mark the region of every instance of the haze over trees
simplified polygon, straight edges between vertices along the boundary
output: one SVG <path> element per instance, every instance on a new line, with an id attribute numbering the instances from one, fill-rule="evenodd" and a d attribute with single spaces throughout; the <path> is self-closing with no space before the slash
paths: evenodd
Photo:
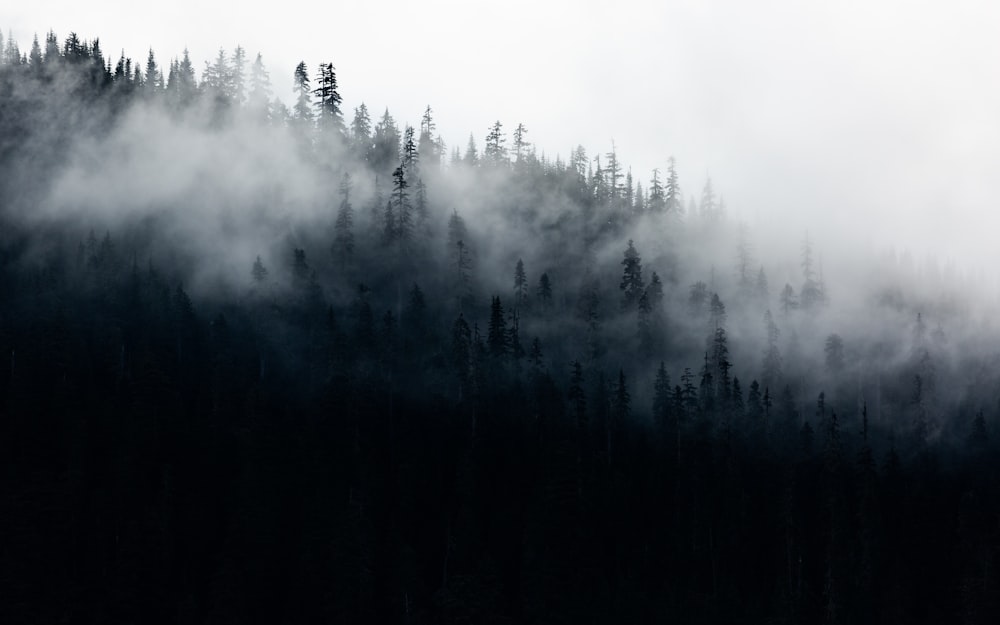
<path id="1" fill-rule="evenodd" d="M 26 50 L 7 37 L 0 46 L 0 476 L 2 622 L 56 622 L 672 622 L 995 622 L 1000 615 L 1000 487 L 996 470 L 1000 351 L 987 306 L 959 275 L 893 258 L 863 258 L 865 279 L 850 279 L 807 232 L 780 251 L 754 243 L 768 236 L 733 223 L 721 194 L 725 180 L 680 180 L 673 156 L 648 174 L 631 171 L 613 144 L 591 154 L 580 145 L 564 157 L 540 154 L 525 124 L 486 120 L 461 150 L 437 136 L 433 108 L 412 112 L 414 126 L 373 104 L 345 108 L 334 62 L 269 69 L 262 54 L 223 50 L 198 73 L 189 55 L 107 58 L 98 41 L 49 33 Z M 268 77 L 276 70 L 294 75 L 294 92 L 275 96 Z"/>

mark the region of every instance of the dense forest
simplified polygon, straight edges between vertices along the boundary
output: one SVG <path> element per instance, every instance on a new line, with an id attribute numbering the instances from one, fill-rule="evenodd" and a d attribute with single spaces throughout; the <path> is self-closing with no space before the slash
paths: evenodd
<path id="1" fill-rule="evenodd" d="M 959 271 L 901 257 L 822 248 L 807 232 L 785 246 L 732 220 L 711 180 L 681 181 L 673 157 L 648 174 L 635 175 L 615 151 L 548 157 L 536 150 L 526 126 L 489 123 L 461 149 L 444 145 L 429 105 L 411 126 L 359 105 L 346 114 L 333 63 L 298 64 L 288 105 L 273 92 L 262 56 L 223 50 L 198 73 L 187 53 L 162 65 L 152 50 L 144 61 L 106 57 L 98 41 L 48 34 L 23 53 L 11 36 L 0 40 L 0 619 L 15 623 L 992 623 L 1000 621 L 1000 482 L 996 428 L 1000 414 L 1000 343 L 991 305 Z"/>

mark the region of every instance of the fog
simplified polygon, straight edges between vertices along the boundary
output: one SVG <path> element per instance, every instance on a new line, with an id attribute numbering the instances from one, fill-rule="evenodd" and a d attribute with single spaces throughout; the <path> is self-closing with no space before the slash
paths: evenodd
<path id="1" fill-rule="evenodd" d="M 613 141 L 639 181 L 674 154 L 687 192 L 698 192 L 707 174 L 717 180 L 731 212 L 749 223 L 795 236 L 810 228 L 818 241 L 829 233 L 881 249 L 892 248 L 969 267 L 995 264 L 989 232 L 996 227 L 994 198 L 999 194 L 994 169 L 1000 137 L 994 113 L 1000 103 L 989 66 L 1000 50 L 994 35 L 1000 11 L 989 2 L 846 2 L 809 6 L 794 2 L 627 2 L 583 7 L 572 2 L 506 3 L 501 7 L 458 2 L 382 3 L 349 2 L 322 8 L 293 3 L 273 11 L 233 14 L 229 7 L 172 2 L 142 29 L 134 28 L 129 3 L 104 3 L 99 10 L 59 1 L 9 7 L 0 20 L 26 48 L 32 34 L 51 28 L 61 35 L 75 30 L 88 39 L 99 35 L 110 57 L 121 49 L 140 62 L 152 46 L 164 61 L 189 46 L 197 69 L 222 46 L 263 53 L 279 97 L 291 100 L 291 69 L 301 58 L 311 65 L 332 59 L 345 86 L 345 112 L 365 101 L 375 117 L 387 106 L 401 123 L 416 123 L 426 103 L 433 105 L 446 144 L 464 149 L 469 133 L 481 139 L 495 118 L 510 128 L 525 122 L 539 151 L 553 157 L 581 143 L 593 155 L 609 151 Z"/>
<path id="2" fill-rule="evenodd" d="M 431 3 L 392 10 L 353 4 L 341 39 L 315 14 L 268 15 L 265 26 L 210 7 L 189 23 L 182 3 L 153 30 L 66 11 L 45 18 L 78 19 L 35 52 L 25 40 L 0 48 L 0 454 L 0 534 L 13 537 L 0 576 L 21 600 L 0 603 L 3 622 L 736 622 L 997 622 L 1000 613 L 995 522 L 1000 505 L 995 459 L 1000 448 L 1000 306 L 993 253 L 994 98 L 980 73 L 993 46 L 986 9 L 965 3 L 943 15 L 923 6 L 724 4 L 506 6 L 485 19 L 472 6 Z M 146 80 L 146 37 L 153 42 L 164 82 Z M 248 64 L 238 72 L 228 43 L 217 57 L 219 39 L 243 43 Z M 250 67 L 259 48 L 271 81 Z M 171 62 L 188 44 L 194 68 Z M 18 8 L 14 33 L 34 14 Z M 302 57 L 295 94 L 287 80 Z M 514 147 L 518 122 L 530 145 Z"/>

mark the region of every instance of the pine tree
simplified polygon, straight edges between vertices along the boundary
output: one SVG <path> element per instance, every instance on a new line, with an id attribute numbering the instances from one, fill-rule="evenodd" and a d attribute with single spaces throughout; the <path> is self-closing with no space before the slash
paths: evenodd
<path id="1" fill-rule="evenodd" d="M 306 64 L 303 60 L 296 67 L 294 74 L 294 82 L 293 91 L 296 97 L 296 101 L 293 109 L 295 122 L 300 132 L 304 132 L 312 128 L 314 118 L 311 97 L 310 79 L 308 75 Z"/>
<path id="2" fill-rule="evenodd" d="M 793 289 L 790 284 L 787 283 L 781 293 L 780 298 L 783 314 L 787 317 L 790 312 L 798 308 L 798 303 Z"/>
<path id="3" fill-rule="evenodd" d="M 352 187 L 351 177 L 349 173 L 345 172 L 342 177 L 339 188 L 339 192 L 341 196 L 341 201 L 338 211 L 335 224 L 334 256 L 340 259 L 342 265 L 347 263 L 353 255 L 354 247 L 353 218 L 354 212 L 350 200 L 350 195 Z"/>
<path id="4" fill-rule="evenodd" d="M 736 268 L 738 286 L 743 297 L 749 297 L 752 289 L 751 276 L 751 261 L 752 263 L 750 243 L 747 239 L 747 229 L 745 224 L 740 223 L 738 234 Z"/>
<path id="5" fill-rule="evenodd" d="M 440 145 L 433 137 L 436 126 L 433 120 L 431 107 L 428 104 L 421 119 L 420 131 L 417 149 L 421 159 L 426 163 L 438 166 L 441 164 L 442 152 Z"/>
<path id="6" fill-rule="evenodd" d="M 259 255 L 255 259 L 251 272 L 252 277 L 255 283 L 260 284 L 266 280 L 268 272 L 263 264 Z"/>
<path id="7" fill-rule="evenodd" d="M 508 163 L 507 151 L 504 145 L 506 139 L 503 134 L 501 121 L 496 121 L 494 125 L 491 127 L 486 139 L 486 143 L 484 151 L 484 162 L 488 165 L 497 167 Z"/>
<path id="8" fill-rule="evenodd" d="M 247 99 L 245 79 L 246 53 L 242 46 L 237 46 L 233 52 L 230 67 L 230 78 L 231 96 L 233 101 L 238 107 L 242 107 L 246 103 Z"/>
<path id="9" fill-rule="evenodd" d="M 775 383 L 780 379 L 782 372 L 781 356 L 778 346 L 779 330 L 773 319 L 771 312 L 767 310 L 764 316 L 764 323 L 767 342 L 762 368 L 762 379 L 766 387 Z"/>
<path id="10" fill-rule="evenodd" d="M 360 160 L 367 160 L 373 143 L 372 136 L 372 128 L 370 116 L 366 104 L 362 103 L 354 109 L 354 116 L 351 125 L 350 133 L 351 137 L 351 148 L 356 158 Z"/>
<path id="11" fill-rule="evenodd" d="M 491 303 L 491 310 L 488 331 L 487 345 L 491 355 L 498 358 L 502 357 L 508 353 L 510 348 L 509 335 L 504 316 L 502 305 L 499 296 L 493 296 Z"/>
<path id="12" fill-rule="evenodd" d="M 661 361 L 655 377 L 654 386 L 653 411 L 654 421 L 661 430 L 665 431 L 669 420 L 671 407 L 671 388 L 670 377 L 666 370 L 665 363 Z"/>
<path id="13" fill-rule="evenodd" d="M 758 302 L 766 302 L 769 298 L 769 292 L 768 281 L 762 264 L 758 271 L 754 287 L 754 295 Z"/>
<path id="14" fill-rule="evenodd" d="M 804 281 L 800 291 L 800 304 L 803 310 L 810 310 L 821 304 L 824 300 L 824 296 L 820 284 L 816 279 L 816 274 L 813 267 L 812 250 L 812 246 L 807 232 L 802 245 L 802 259 L 801 263 Z"/>
<path id="15" fill-rule="evenodd" d="M 550 279 L 547 273 L 543 273 L 539 278 L 539 281 L 536 293 L 543 306 L 547 307 L 551 305 L 552 297 L 552 288 Z"/>
<path id="16" fill-rule="evenodd" d="M 319 66 L 317 77 L 317 87 L 311 92 L 317 97 L 315 104 L 317 111 L 317 124 L 320 132 L 339 138 L 343 137 L 345 130 L 343 115 L 341 109 L 342 99 L 338 91 L 338 86 L 336 74 L 333 64 L 328 62 Z"/>
<path id="17" fill-rule="evenodd" d="M 152 98 L 157 96 L 163 91 L 163 77 L 161 72 L 158 67 L 153 50 L 150 47 L 148 55 L 145 72 L 144 90 L 148 97 Z"/>
<path id="18" fill-rule="evenodd" d="M 668 169 L 663 201 L 665 212 L 672 217 L 679 218 L 682 214 L 683 210 L 681 194 L 675 163 L 675 159 L 672 155 L 668 160 Z"/>
<path id="19" fill-rule="evenodd" d="M 400 162 L 400 134 L 394 119 L 387 109 L 375 127 L 373 135 L 373 146 L 369 159 L 369 163 L 376 173 L 386 172 L 395 167 Z"/>
<path id="20" fill-rule="evenodd" d="M 385 204 L 382 220 L 382 240 L 384 245 L 392 245 L 397 241 L 398 227 L 397 217 L 395 213 L 393 200 L 391 199 Z"/>
<path id="21" fill-rule="evenodd" d="M 515 307 L 520 308 L 524 307 L 527 301 L 528 293 L 528 285 L 523 262 L 519 257 L 516 266 L 514 280 L 514 287 Z"/>
<path id="22" fill-rule="evenodd" d="M 470 132 L 470 134 L 465 154 L 462 160 L 465 165 L 472 167 L 478 165 L 479 161 L 478 153 L 474 137 Z"/>
<path id="23" fill-rule="evenodd" d="M 415 131 L 412 126 L 407 125 L 404 131 L 402 149 L 403 166 L 406 173 L 413 177 L 418 175 L 419 154 L 415 138 Z"/>
<path id="24" fill-rule="evenodd" d="M 28 57 L 28 66 L 31 73 L 37 77 L 41 77 L 43 69 L 43 62 L 41 49 L 37 35 L 34 36 L 33 42 Z"/>
<path id="25" fill-rule="evenodd" d="M 527 129 L 523 123 L 519 123 L 513 134 L 513 145 L 515 164 L 517 166 L 523 165 L 523 160 L 527 155 L 530 144 L 526 139 Z"/>
<path id="26" fill-rule="evenodd" d="M 641 257 L 633 245 L 633 241 L 629 240 L 622 264 L 624 268 L 620 289 L 623 293 L 622 310 L 635 310 L 644 292 L 644 283 L 642 277 Z"/>
<path id="27" fill-rule="evenodd" d="M 258 53 L 251 67 L 247 107 L 251 117 L 260 123 L 269 123 L 272 119 L 271 101 L 272 91 L 269 75 L 263 63 L 262 55 Z"/>
<path id="28" fill-rule="evenodd" d="M 701 200 L 698 210 L 701 218 L 705 221 L 715 221 L 717 216 L 718 208 L 716 197 L 712 183 L 711 178 L 708 178 L 703 188 Z"/>
<path id="29" fill-rule="evenodd" d="M 472 282 L 471 277 L 473 268 L 471 251 L 468 243 L 469 239 L 463 219 L 458 214 L 455 209 L 448 223 L 448 255 L 451 260 L 449 264 L 453 267 L 455 278 L 455 291 L 457 295 L 459 306 L 463 306 L 472 298 Z"/>
<path id="30" fill-rule="evenodd" d="M 620 439 L 620 432 L 625 428 L 631 413 L 630 406 L 631 398 L 627 388 L 627 384 L 623 369 L 620 369 L 618 379 L 613 389 L 611 400 L 611 418 L 608 424 L 608 441 L 607 445 L 608 465 L 613 464 L 615 443 Z"/>
<path id="31" fill-rule="evenodd" d="M 394 184 L 392 198 L 397 222 L 393 238 L 404 244 L 408 244 L 412 240 L 413 232 L 413 210 L 409 200 L 409 195 L 407 191 L 408 184 L 405 178 L 404 167 L 402 163 L 393 173 Z"/>

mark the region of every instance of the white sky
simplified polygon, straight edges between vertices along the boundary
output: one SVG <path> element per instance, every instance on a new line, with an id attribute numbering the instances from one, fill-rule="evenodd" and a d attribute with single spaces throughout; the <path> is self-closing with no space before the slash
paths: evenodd
<path id="1" fill-rule="evenodd" d="M 364 99 L 375 117 L 387 106 L 399 123 L 417 124 L 425 104 L 434 107 L 439 129 L 450 146 L 464 147 L 471 130 L 481 148 L 488 126 L 499 118 L 509 132 L 521 121 L 529 128 L 529 138 L 550 156 L 582 143 L 591 156 L 617 145 L 619 155 L 645 184 L 653 167 L 664 167 L 669 154 L 677 157 L 684 191 L 697 193 L 710 173 L 731 211 L 759 228 L 782 221 L 790 232 L 856 234 L 856 239 L 964 260 L 1000 260 L 994 251 L 1000 187 L 1000 90 L 1000 4 L 967 0 L 804 2 L 800 0 L 661 1 L 515 0 L 482 3 L 470 0 L 282 2 L 261 10 L 242 5 L 177 0 L 144 7 L 122 0 L 87 3 L 39 0 L 0 10 L 0 27 L 27 50 L 33 34 L 53 29 L 61 40 L 72 30 L 87 40 L 99 35 L 106 55 L 126 54 L 143 62 L 150 46 L 163 63 L 187 46 L 199 70 L 220 46 L 262 53 L 278 95 L 289 99 L 294 64 L 305 59 L 312 73 L 319 62 L 332 61 L 337 69 L 347 116 Z"/>

